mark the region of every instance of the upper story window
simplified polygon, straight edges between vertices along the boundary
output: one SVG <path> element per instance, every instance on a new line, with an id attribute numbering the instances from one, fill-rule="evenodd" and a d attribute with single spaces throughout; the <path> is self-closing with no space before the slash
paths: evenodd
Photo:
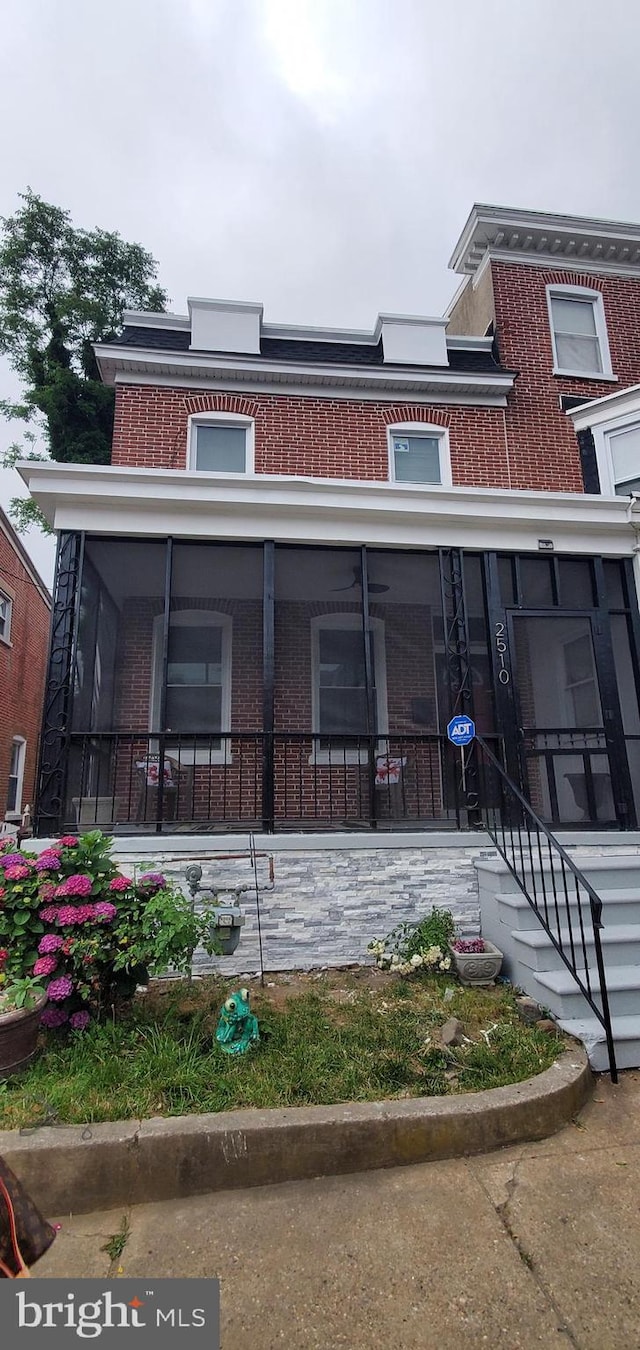
<path id="1" fill-rule="evenodd" d="M 9 644 L 10 639 L 12 608 L 12 599 L 4 592 L 0 590 L 0 638 Z"/>
<path id="2" fill-rule="evenodd" d="M 448 436 L 446 429 L 418 423 L 408 424 L 389 427 L 389 469 L 391 481 L 402 483 L 451 485 L 451 469 Z"/>
<path id="3" fill-rule="evenodd" d="M 587 288 L 566 286 L 549 286 L 547 292 L 554 361 L 554 373 L 587 378 L 613 378 L 602 295 L 597 291 L 592 291 Z"/>
<path id="4" fill-rule="evenodd" d="M 254 473 L 254 424 L 252 419 L 238 414 L 212 412 L 190 417 L 189 444 L 189 468 L 203 472 L 249 474 Z"/>

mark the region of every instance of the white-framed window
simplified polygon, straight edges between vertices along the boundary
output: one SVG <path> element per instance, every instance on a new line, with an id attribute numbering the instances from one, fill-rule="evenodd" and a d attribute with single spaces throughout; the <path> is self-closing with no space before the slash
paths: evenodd
<path id="1" fill-rule="evenodd" d="M 202 472 L 250 475 L 254 474 L 254 419 L 240 414 L 217 412 L 208 412 L 192 415 L 189 419 L 188 440 L 189 446 L 188 465 L 190 469 Z"/>
<path id="2" fill-rule="evenodd" d="M 315 763 L 335 764 L 367 762 L 367 743 L 360 746 L 352 738 L 367 735 L 367 695 L 362 617 L 359 613 L 339 613 L 316 616 L 311 622 L 312 662 L 312 731 L 321 738 L 316 744 L 312 758 Z M 369 622 L 369 647 L 375 720 L 374 734 L 387 735 L 388 729 L 386 668 L 384 622 L 373 617 Z"/>
<path id="3" fill-rule="evenodd" d="M 9 771 L 6 810 L 7 814 L 17 814 L 21 812 L 22 806 L 22 796 L 26 751 L 26 741 L 23 737 L 17 736 L 13 738 Z"/>
<path id="4" fill-rule="evenodd" d="M 10 641 L 12 610 L 12 600 L 10 596 L 0 589 L 0 639 L 8 644 Z"/>
<path id="5" fill-rule="evenodd" d="M 612 370 L 603 300 L 600 292 L 589 288 L 565 285 L 551 285 L 546 288 L 553 352 L 554 374 L 600 379 L 614 379 Z"/>
<path id="6" fill-rule="evenodd" d="M 613 428 L 603 434 L 612 481 L 612 491 L 617 495 L 627 496 L 640 490 L 640 421 L 636 420 L 617 428 Z"/>
<path id="7" fill-rule="evenodd" d="M 394 424 L 388 428 L 389 462 L 389 476 L 391 481 L 402 484 L 443 485 L 450 486 L 452 481 L 448 429 L 421 423 Z"/>
<path id="8" fill-rule="evenodd" d="M 220 733 L 229 733 L 231 724 L 232 619 L 230 615 L 207 609 L 172 610 L 170 617 L 165 698 L 165 751 L 184 765 L 202 763 L 230 763 L 230 747 L 228 737 Z M 160 730 L 163 664 L 163 615 L 154 620 L 152 687 L 150 705 L 150 730 L 156 732 Z M 196 733 L 202 734 L 202 742 L 198 742 Z M 178 739 L 171 741 L 172 732 Z"/>

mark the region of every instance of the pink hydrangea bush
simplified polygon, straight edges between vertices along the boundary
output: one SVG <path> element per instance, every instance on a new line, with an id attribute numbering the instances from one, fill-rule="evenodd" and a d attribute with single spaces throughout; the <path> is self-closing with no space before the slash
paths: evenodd
<path id="1" fill-rule="evenodd" d="M 79 1033 L 148 977 L 148 972 L 189 971 L 193 953 L 200 944 L 210 953 L 217 949 L 212 933 L 213 908 L 194 911 L 188 897 L 158 872 L 146 872 L 137 880 L 120 874 L 111 857 L 111 841 L 98 830 L 79 836 L 66 835 L 38 854 L 3 848 L 0 852 L 0 948 L 7 951 L 5 962 L 10 977 L 42 980 L 48 999 L 42 1021 L 50 1031 L 63 1027 Z"/>

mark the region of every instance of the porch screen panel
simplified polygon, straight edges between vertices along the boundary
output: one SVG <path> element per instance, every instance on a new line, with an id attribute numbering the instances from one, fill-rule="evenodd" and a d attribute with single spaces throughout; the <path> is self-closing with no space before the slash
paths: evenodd
<path id="1" fill-rule="evenodd" d="M 149 719 L 149 691 L 152 678 L 153 622 L 164 608 L 166 541 L 86 538 L 75 659 L 73 704 L 66 811 L 68 827 L 112 829 L 136 820 L 139 806 L 141 775 L 137 765 L 148 751 Z"/>
<path id="2" fill-rule="evenodd" d="M 171 589 L 166 644 L 162 619 L 154 627 L 154 671 L 150 712 L 153 728 L 162 734 L 167 788 L 167 814 L 179 824 L 203 827 L 220 823 L 257 824 L 261 817 L 262 769 L 262 691 L 263 677 L 262 608 L 263 568 L 261 547 L 174 542 L 172 552 Z"/>
<path id="3" fill-rule="evenodd" d="M 364 634 L 361 555 L 359 550 L 275 548 L 275 586 L 274 793 L 276 824 L 280 828 L 297 823 L 311 827 L 365 822 L 369 813 L 369 777 L 378 718 L 378 650 L 371 634 L 367 653 Z"/>
<path id="4" fill-rule="evenodd" d="M 626 749 L 637 817 L 640 819 L 640 717 L 638 684 L 639 678 L 637 659 L 634 655 L 629 615 L 621 613 L 612 613 L 610 617 L 613 648 Z"/>
<path id="5" fill-rule="evenodd" d="M 378 649 L 378 738 L 376 746 L 375 805 L 379 829 L 444 818 L 446 790 L 439 732 L 446 715 L 442 707 L 442 605 L 438 554 L 368 550 L 369 612 L 372 635 Z"/>

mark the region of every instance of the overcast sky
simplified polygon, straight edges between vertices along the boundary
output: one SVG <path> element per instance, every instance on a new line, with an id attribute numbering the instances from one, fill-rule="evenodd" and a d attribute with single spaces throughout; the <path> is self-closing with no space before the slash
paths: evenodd
<path id="1" fill-rule="evenodd" d="M 445 308 L 457 284 L 446 263 L 473 201 L 640 221 L 638 160 L 640 7 L 635 0 L 531 0 L 526 6 L 514 0 L 241 0 L 115 0 L 96 6 L 82 0 L 3 0 L 0 58 L 0 215 L 10 214 L 27 183 L 47 200 L 69 209 L 77 226 L 112 228 L 152 250 L 174 310 L 185 312 L 187 294 L 263 301 L 266 321 L 371 327 L 379 310 L 437 314 Z M 27 544 L 47 580 L 51 577 L 52 545 L 31 535 Z M 5 504 L 21 485 L 14 473 L 0 472 L 0 500 Z M 0 395 L 15 391 L 9 372 L 1 368 Z M 0 451 L 15 438 L 15 428 L 0 428 Z"/>

